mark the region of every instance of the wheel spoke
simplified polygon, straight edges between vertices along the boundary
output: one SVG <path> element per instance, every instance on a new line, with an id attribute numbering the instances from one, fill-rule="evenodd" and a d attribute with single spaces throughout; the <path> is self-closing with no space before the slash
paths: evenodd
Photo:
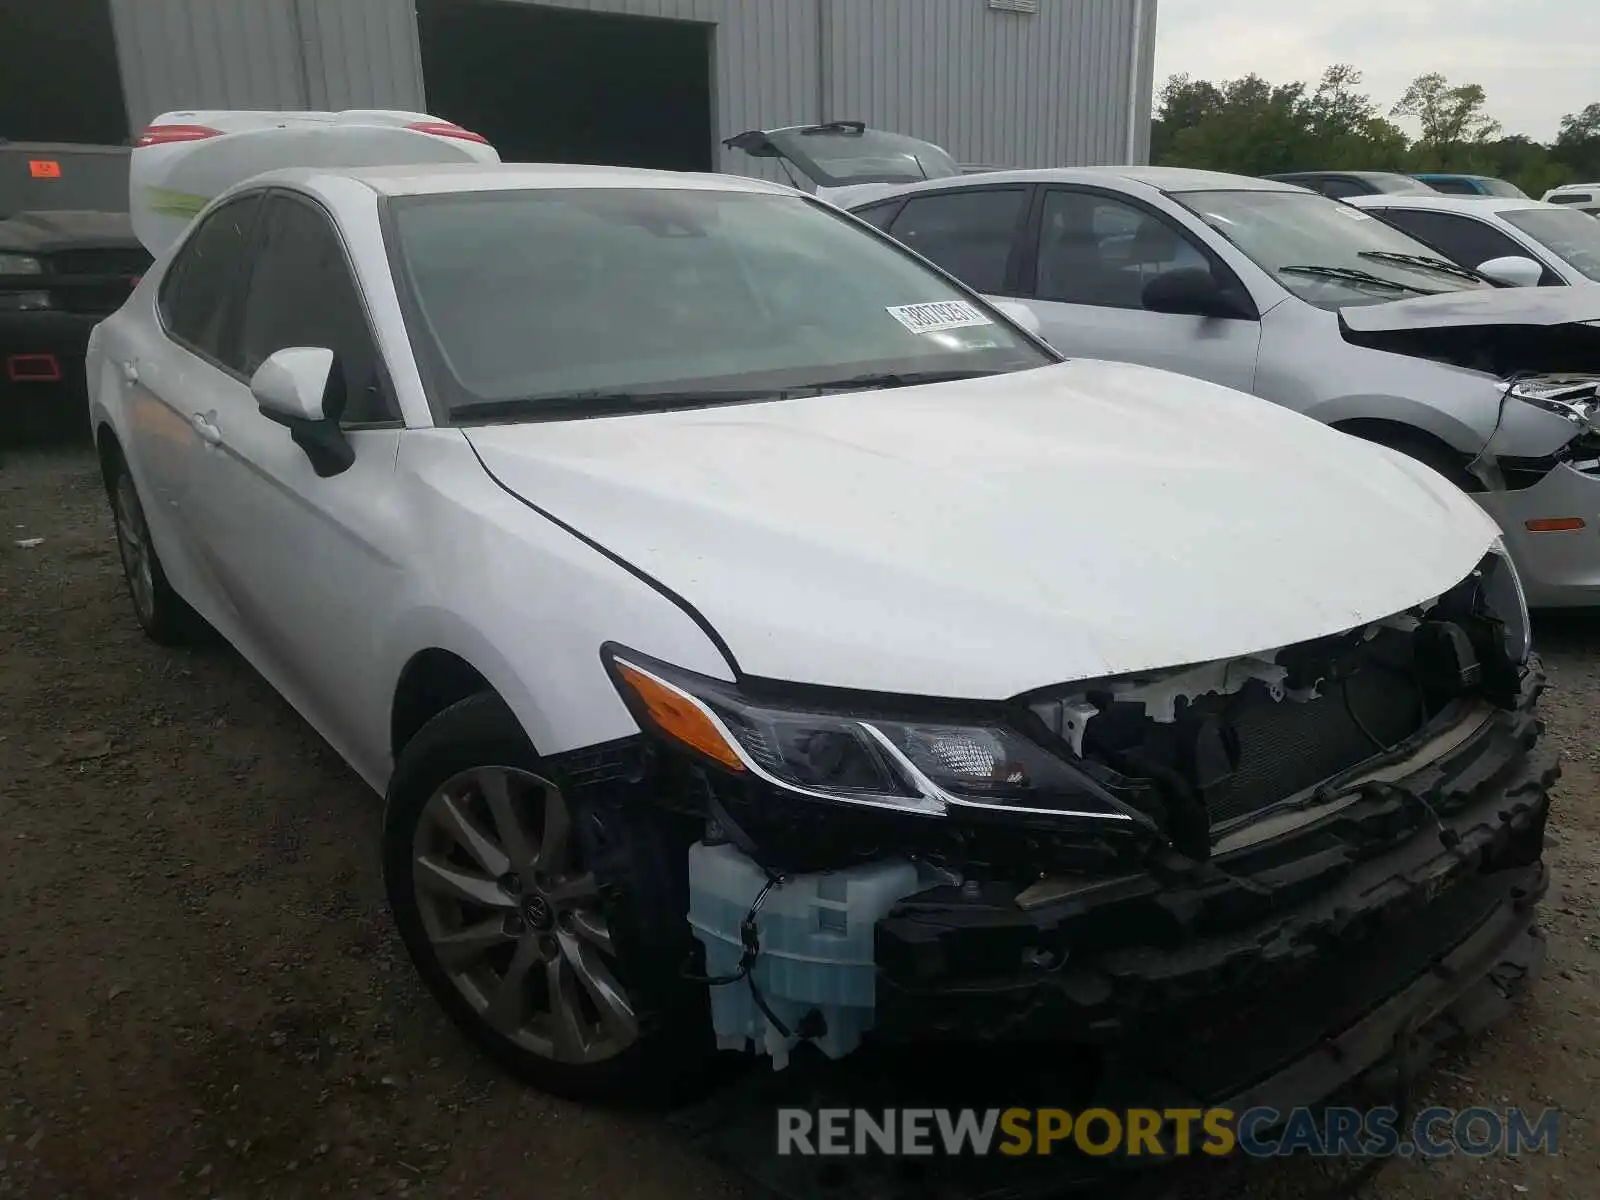
<path id="1" fill-rule="evenodd" d="M 489 998 L 485 1015 L 491 1024 L 502 1033 L 511 1036 L 520 1030 L 527 1007 L 527 985 L 529 973 L 544 957 L 537 934 L 531 932 L 524 935 L 505 974 Z"/>
<path id="2" fill-rule="evenodd" d="M 495 879 L 477 875 L 445 863 L 429 855 L 420 855 L 415 859 L 414 874 L 417 886 L 431 892 L 488 908 L 511 908 L 516 904 L 515 898 L 506 893 Z"/>
<path id="3" fill-rule="evenodd" d="M 486 769 L 478 774 L 475 780 L 489 808 L 501 845 L 508 856 L 512 868 L 520 873 L 529 867 L 532 856 L 529 838 L 522 823 L 517 800 L 512 791 L 510 772 L 503 769 Z"/>
<path id="4" fill-rule="evenodd" d="M 565 800 L 555 787 L 547 787 L 544 794 L 543 825 L 533 865 L 536 871 L 547 876 L 559 875 L 567 866 L 570 835 L 570 816 Z"/>
<path id="5" fill-rule="evenodd" d="M 550 881 L 546 889 L 546 894 L 553 903 L 565 907 L 597 899 L 599 895 L 599 884 L 591 873 L 586 872 L 569 878 L 557 878 Z"/>
<path id="6" fill-rule="evenodd" d="M 510 859 L 489 834 L 479 828 L 458 797 L 447 795 L 440 795 L 434 802 L 441 824 L 455 840 L 478 864 L 491 877 L 498 878 L 510 871 Z"/>
<path id="7" fill-rule="evenodd" d="M 546 967 L 550 1004 L 551 1038 L 555 1058 L 562 1061 L 577 1062 L 585 1059 L 587 1047 L 581 1003 L 578 992 L 579 985 L 574 971 L 563 954 L 557 954 L 550 959 Z"/>
<path id="8" fill-rule="evenodd" d="M 514 940 L 516 935 L 506 932 L 504 917 L 494 916 L 464 928 L 441 935 L 432 941 L 441 961 L 449 968 L 461 969 L 476 961 L 489 951 Z"/>
<path id="9" fill-rule="evenodd" d="M 615 957 L 615 950 L 606 921 L 597 911 L 587 909 L 571 910 L 569 927 L 572 933 L 610 956 Z"/>
<path id="10" fill-rule="evenodd" d="M 638 1034 L 637 1019 L 622 989 L 595 948 L 563 932 L 558 935 L 561 954 L 579 983 L 590 996 L 599 1012 L 601 1021 L 614 1036 L 627 1041 Z"/>

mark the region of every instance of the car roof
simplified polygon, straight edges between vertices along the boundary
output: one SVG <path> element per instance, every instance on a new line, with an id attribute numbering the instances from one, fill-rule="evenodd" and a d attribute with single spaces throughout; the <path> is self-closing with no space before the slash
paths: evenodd
<path id="1" fill-rule="evenodd" d="M 1538 200 L 1521 198 L 1437 193 L 1432 195 L 1422 194 L 1385 194 L 1351 197 L 1346 201 L 1360 207 L 1413 208 L 1471 213 L 1492 213 L 1530 209 L 1548 209 L 1561 207 Z"/>
<path id="2" fill-rule="evenodd" d="M 343 168 L 291 167 L 266 172 L 246 181 L 253 186 L 276 184 L 313 188 L 332 180 L 352 180 L 383 196 L 398 196 L 509 190 L 536 190 L 593 188 L 697 190 L 795 195 L 793 187 L 748 177 L 574 164 L 540 164 L 485 162 L 459 163 L 431 163 Z"/>
<path id="3" fill-rule="evenodd" d="M 1300 192 L 1305 190 L 1295 185 L 1255 177 L 1191 168 L 1139 165 L 1102 165 L 1067 168 L 1035 168 L 980 172 L 895 186 L 886 193 L 875 193 L 871 199 L 875 201 L 919 190 L 936 190 L 941 187 L 970 187 L 995 182 L 1037 183 L 1104 183 L 1111 179 L 1141 184 L 1165 192 L 1240 190 Z"/>
<path id="4" fill-rule="evenodd" d="M 1489 181 L 1499 181 L 1498 177 L 1488 176 L 1483 174 L 1459 172 L 1420 172 L 1412 175 L 1411 177 L 1423 180 L 1436 179 L 1451 179 Z"/>

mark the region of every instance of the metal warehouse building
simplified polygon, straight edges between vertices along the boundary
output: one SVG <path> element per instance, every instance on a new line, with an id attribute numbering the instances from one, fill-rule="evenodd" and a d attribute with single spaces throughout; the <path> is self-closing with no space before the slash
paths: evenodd
<path id="1" fill-rule="evenodd" d="M 122 142 L 160 111 L 188 108 L 402 108 L 433 112 L 488 135 L 506 159 L 607 162 L 681 169 L 750 170 L 750 159 L 722 150 L 720 139 L 753 127 L 853 118 L 935 141 L 964 163 L 1009 166 L 1143 161 L 1147 158 L 1157 0 L 129 0 L 0 0 L 0 43 L 13 48 L 0 79 L 0 136 L 16 139 Z"/>

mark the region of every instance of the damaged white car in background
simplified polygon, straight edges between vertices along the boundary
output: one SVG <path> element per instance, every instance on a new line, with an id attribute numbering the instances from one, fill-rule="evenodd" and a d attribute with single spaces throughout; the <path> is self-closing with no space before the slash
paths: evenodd
<path id="1" fill-rule="evenodd" d="M 1358 209 L 1287 183 L 1189 169 L 1139 166 L 1007 171 L 957 176 L 944 149 L 916 139 L 842 123 L 742 134 L 729 144 L 779 161 L 818 184 L 870 178 L 863 188 L 817 190 L 983 293 L 1030 307 L 1046 339 L 1060 352 L 1157 366 L 1245 390 L 1417 459 L 1471 494 L 1499 523 L 1535 607 L 1600 604 L 1600 291 L 1503 287 Z M 1519 283 L 1533 262 L 1503 259 L 1482 268 Z"/>
<path id="2" fill-rule="evenodd" d="M 387 801 L 381 852 L 394 919 L 422 978 L 461 1029 L 542 1086 L 573 1096 L 625 1096 L 701 1078 L 691 1067 L 716 1046 L 789 1058 L 927 1041 L 1037 1043 L 1148 1068 L 1172 1097 L 1302 1105 L 1361 1075 L 1423 1029 L 1473 1027 L 1538 966 L 1543 833 L 1556 766 L 1535 713 L 1541 683 L 1516 570 L 1484 512 L 1426 467 L 1240 392 L 1149 367 L 1061 358 L 989 303 L 841 211 L 776 184 L 725 177 L 465 161 L 451 130 L 411 129 L 406 166 L 371 166 L 358 120 L 326 124 L 311 166 L 251 174 L 305 149 L 264 128 L 222 133 L 220 116 L 185 121 L 193 161 L 233 162 L 238 177 L 167 243 L 125 307 L 97 329 L 89 355 L 90 409 L 136 617 L 155 638 L 179 638 L 195 614 L 217 627 Z"/>

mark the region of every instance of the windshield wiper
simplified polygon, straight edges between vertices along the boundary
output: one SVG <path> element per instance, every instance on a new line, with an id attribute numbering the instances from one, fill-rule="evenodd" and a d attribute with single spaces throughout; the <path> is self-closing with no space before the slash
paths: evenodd
<path id="1" fill-rule="evenodd" d="M 453 423 L 490 422 L 509 419 L 544 420 L 679 410 L 763 400 L 785 399 L 794 393 L 791 389 L 749 389 L 736 391 L 691 390 L 650 392 L 598 391 L 474 401 L 455 405 L 449 411 Z"/>
<path id="2" fill-rule="evenodd" d="M 1406 291 L 1424 295 L 1438 294 L 1432 290 L 1386 278 L 1354 268 L 1317 265 L 1288 265 L 1276 268 L 1279 273 L 1290 273 L 1342 280 L 1383 287 L 1397 291 Z"/>
<path id="3" fill-rule="evenodd" d="M 1444 259 L 1431 256 L 1383 251 L 1369 251 L 1358 251 L 1360 257 L 1429 269 L 1480 282 L 1492 282 L 1476 271 Z"/>
<path id="4" fill-rule="evenodd" d="M 870 373 L 794 385 L 786 390 L 789 394 L 819 393 L 897 388 L 986 377 L 1006 372 L 990 368 L 888 373 Z"/>

